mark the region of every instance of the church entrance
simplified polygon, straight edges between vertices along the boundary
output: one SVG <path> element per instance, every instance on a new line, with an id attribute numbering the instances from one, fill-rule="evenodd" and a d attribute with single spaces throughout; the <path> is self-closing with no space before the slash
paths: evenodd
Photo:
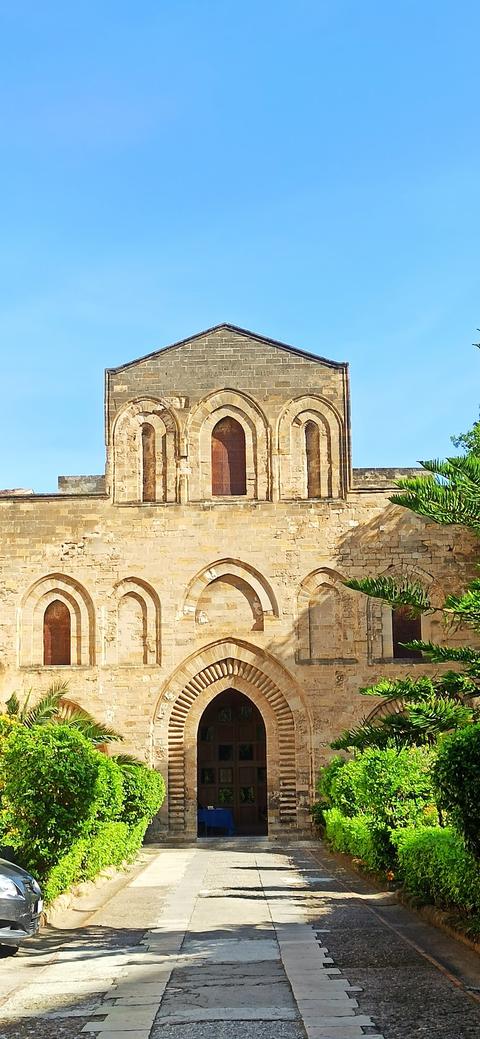
<path id="1" fill-rule="evenodd" d="M 206 708 L 200 720 L 197 740 L 199 837 L 210 831 L 216 833 L 232 824 L 236 835 L 266 835 L 268 831 L 266 741 L 265 725 L 259 710 L 247 696 L 233 689 L 228 689 L 217 696 Z M 221 824 L 216 829 L 215 822 Z M 225 810 L 219 813 L 215 809 Z"/>

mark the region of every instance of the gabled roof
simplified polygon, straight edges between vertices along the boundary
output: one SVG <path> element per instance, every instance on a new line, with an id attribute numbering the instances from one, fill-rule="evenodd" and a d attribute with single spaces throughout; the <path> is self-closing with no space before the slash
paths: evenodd
<path id="1" fill-rule="evenodd" d="M 167 351 L 173 350 L 209 334 L 225 330 L 241 335 L 290 353 L 333 368 L 344 369 L 348 367 L 348 362 L 337 362 L 325 358 L 251 331 L 228 323 L 222 323 L 200 332 L 136 359 L 119 366 L 107 369 L 108 373 L 115 373 L 131 367 L 142 362 L 149 360 Z"/>

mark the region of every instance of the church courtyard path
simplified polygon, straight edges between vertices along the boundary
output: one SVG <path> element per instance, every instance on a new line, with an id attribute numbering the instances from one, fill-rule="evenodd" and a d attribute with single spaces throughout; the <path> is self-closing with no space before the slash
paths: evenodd
<path id="1" fill-rule="evenodd" d="M 376 890 L 366 881 L 345 869 L 318 844 L 311 842 L 282 844 L 261 839 L 201 842 L 193 846 L 147 849 L 146 864 L 121 886 L 114 884 L 105 904 L 64 930 L 50 928 L 16 957 L 0 959 L 0 1039 L 243 1039 L 406 1039 L 477 1039 L 480 1034 L 480 959 L 470 950 L 427 925 L 387 893 Z"/>

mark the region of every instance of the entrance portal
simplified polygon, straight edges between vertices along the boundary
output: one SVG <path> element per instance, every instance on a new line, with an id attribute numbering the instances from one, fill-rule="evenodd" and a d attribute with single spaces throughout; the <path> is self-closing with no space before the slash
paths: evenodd
<path id="1" fill-rule="evenodd" d="M 265 725 L 259 710 L 247 696 L 233 689 L 227 689 L 216 697 L 205 710 L 199 723 L 197 745 L 198 781 L 198 807 L 203 808 L 222 808 L 231 811 L 236 835 L 266 835 L 268 830 L 267 794 L 266 741 Z"/>

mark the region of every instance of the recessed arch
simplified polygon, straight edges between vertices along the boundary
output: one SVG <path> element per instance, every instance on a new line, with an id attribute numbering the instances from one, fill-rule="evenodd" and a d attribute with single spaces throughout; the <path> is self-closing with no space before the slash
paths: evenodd
<path id="1" fill-rule="evenodd" d="M 183 604 L 182 611 L 184 616 L 195 616 L 201 596 L 207 586 L 213 581 L 226 577 L 235 577 L 249 586 L 257 597 L 261 606 L 263 617 L 279 617 L 278 601 L 272 586 L 260 572 L 244 561 L 232 558 L 224 558 L 211 563 L 204 567 L 193 579 L 188 587 Z"/>
<path id="2" fill-rule="evenodd" d="M 192 410 L 189 416 L 186 429 L 190 462 L 189 497 L 192 501 L 212 499 L 212 457 L 211 440 L 213 429 L 221 420 L 229 418 L 234 420 L 242 427 L 245 439 L 246 490 L 245 494 L 246 498 L 265 500 L 271 497 L 270 463 L 269 459 L 270 443 L 268 424 L 265 415 L 257 403 L 247 395 L 229 388 L 225 388 L 212 393 L 199 402 Z"/>
<path id="3" fill-rule="evenodd" d="M 269 654 L 248 643 L 232 639 L 214 643 L 194 654 L 176 671 L 162 692 L 155 718 L 162 732 L 168 731 L 168 746 L 159 738 L 156 748 L 157 766 L 168 770 L 168 807 L 170 832 L 191 837 L 196 833 L 197 792 L 196 747 L 198 724 L 205 708 L 219 693 L 230 687 L 246 694 L 260 710 L 266 726 L 269 782 L 268 800 L 271 832 L 290 830 L 307 826 L 309 800 L 312 788 L 311 762 L 309 753 L 311 724 L 310 713 L 292 676 Z"/>
<path id="4" fill-rule="evenodd" d="M 112 457 L 111 462 L 113 495 L 115 502 L 173 502 L 177 500 L 176 458 L 179 436 L 178 421 L 170 408 L 163 400 L 149 397 L 131 401 L 124 405 L 116 417 L 112 429 Z"/>
<path id="5" fill-rule="evenodd" d="M 282 411 L 277 424 L 277 447 L 280 461 L 279 478 L 279 496 L 284 499 L 305 499 L 309 497 L 336 498 L 344 496 L 347 485 L 347 450 L 345 429 L 341 416 L 332 403 L 320 396 L 308 395 L 291 400 Z M 314 432 L 318 456 L 311 468 L 317 470 L 315 488 L 320 494 L 309 494 L 306 433 L 309 429 L 312 445 Z"/>
<path id="6" fill-rule="evenodd" d="M 161 661 L 161 606 L 158 594 L 152 586 L 141 578 L 130 576 L 119 581 L 114 588 L 106 655 L 107 661 L 116 664 L 129 666 L 148 665 L 158 665 Z"/>
<path id="7" fill-rule="evenodd" d="M 19 658 L 21 666 L 40 666 L 44 664 L 44 618 L 47 608 L 55 601 L 62 603 L 69 610 L 70 618 L 71 665 L 91 665 L 95 663 L 96 652 L 95 637 L 95 613 L 92 600 L 86 589 L 74 578 L 64 574 L 54 573 L 39 578 L 27 591 L 21 600 L 19 620 Z"/>
<path id="8" fill-rule="evenodd" d="M 398 630 L 400 626 L 395 624 L 392 608 L 378 599 L 367 598 L 367 625 L 368 657 L 369 663 L 389 662 L 422 663 L 422 656 L 411 657 L 408 653 L 401 655 L 401 649 L 397 647 L 399 641 L 410 641 L 413 637 L 434 642 L 442 641 L 441 623 L 435 614 L 423 614 L 417 623 L 401 636 Z M 433 606 L 441 606 L 444 600 L 444 596 L 441 587 L 431 574 L 420 567 L 408 563 L 404 565 L 390 565 L 381 575 L 395 578 L 399 580 L 403 578 L 419 583 L 427 590 Z"/>
<path id="9" fill-rule="evenodd" d="M 356 602 L 354 594 L 344 587 L 344 579 L 338 571 L 329 567 L 322 567 L 307 575 L 300 585 L 297 602 L 297 630 L 298 650 L 296 655 L 298 663 L 327 663 L 335 661 L 346 663 L 356 663 L 354 638 L 356 626 Z"/>

